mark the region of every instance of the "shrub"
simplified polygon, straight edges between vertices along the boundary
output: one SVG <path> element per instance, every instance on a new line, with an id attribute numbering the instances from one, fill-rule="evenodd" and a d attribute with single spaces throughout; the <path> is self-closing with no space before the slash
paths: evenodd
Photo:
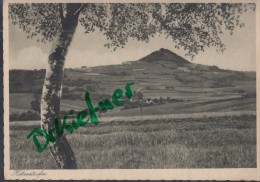
<path id="1" fill-rule="evenodd" d="M 28 111 L 26 112 L 24 112 L 20 114 L 14 113 L 16 114 L 11 114 L 9 117 L 11 122 L 12 121 L 20 121 L 39 120 L 40 118 L 39 114 L 35 113 L 37 112 Z"/>

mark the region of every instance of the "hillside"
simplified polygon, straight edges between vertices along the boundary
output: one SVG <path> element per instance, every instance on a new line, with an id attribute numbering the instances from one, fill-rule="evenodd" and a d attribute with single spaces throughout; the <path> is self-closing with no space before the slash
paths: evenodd
<path id="1" fill-rule="evenodd" d="M 126 62 L 121 65 L 113 65 L 92 67 L 90 68 L 84 67 L 76 69 L 66 69 L 64 81 L 62 101 L 62 111 L 67 111 L 71 109 L 79 110 L 85 107 L 83 99 L 84 92 L 87 90 L 91 93 L 91 98 L 95 104 L 99 101 L 105 98 L 110 98 L 113 91 L 117 88 L 123 88 L 127 82 L 134 81 L 133 91 L 141 87 L 145 100 L 161 100 L 160 104 L 158 104 L 146 108 L 146 114 L 152 115 L 155 109 L 157 114 L 181 113 L 194 112 L 219 111 L 234 111 L 256 110 L 256 76 L 255 72 L 243 72 L 219 69 L 219 67 L 194 64 L 166 49 L 160 49 L 137 61 Z M 39 100 L 45 73 L 45 70 L 10 70 L 10 110 L 11 114 L 18 113 L 20 114 L 29 110 L 33 111 L 36 106 L 30 102 Z M 118 109 L 105 114 L 108 115 L 131 115 L 135 109 L 122 110 Z"/>
<path id="2" fill-rule="evenodd" d="M 190 63 L 190 62 L 176 54 L 167 49 L 161 48 L 160 50 L 153 52 L 150 54 L 140 59 L 139 61 L 155 62 L 164 61 L 169 61 L 169 62 L 181 65 L 184 65 Z"/>

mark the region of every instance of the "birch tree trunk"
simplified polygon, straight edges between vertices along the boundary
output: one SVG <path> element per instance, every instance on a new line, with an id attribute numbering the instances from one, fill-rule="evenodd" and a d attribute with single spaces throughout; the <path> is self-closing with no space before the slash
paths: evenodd
<path id="1" fill-rule="evenodd" d="M 80 4 L 67 4 L 67 10 L 66 15 L 61 14 L 62 29 L 56 39 L 53 43 L 50 55 L 48 61 L 48 66 L 46 70 L 46 74 L 42 93 L 41 104 L 41 128 L 47 131 L 54 126 L 54 119 L 59 116 L 60 108 L 60 104 L 62 89 L 62 84 L 64 73 L 64 69 L 65 57 L 66 55 L 76 29 L 78 22 L 79 12 L 76 11 L 80 8 Z M 56 143 L 50 143 L 50 152 L 54 159 L 58 167 L 62 169 L 77 169 L 76 159 L 74 153 L 71 148 L 65 136 L 56 137 Z"/>

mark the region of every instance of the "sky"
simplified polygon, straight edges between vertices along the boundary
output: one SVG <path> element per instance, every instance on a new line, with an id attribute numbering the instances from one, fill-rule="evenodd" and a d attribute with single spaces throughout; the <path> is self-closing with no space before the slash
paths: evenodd
<path id="1" fill-rule="evenodd" d="M 217 53 L 215 47 L 207 48 L 204 52 L 200 52 L 192 61 L 190 57 L 185 57 L 185 51 L 181 49 L 175 49 L 174 44 L 170 38 L 166 39 L 163 35 L 158 35 L 153 38 L 147 43 L 133 40 L 129 40 L 125 48 L 119 48 L 115 51 L 114 51 L 103 46 L 107 41 L 105 36 L 101 32 L 97 31 L 87 34 L 84 33 L 83 27 L 79 24 L 76 31 L 69 49 L 65 64 L 65 68 L 78 68 L 84 66 L 91 67 L 101 65 L 120 64 L 125 61 L 135 61 L 161 48 L 168 49 L 173 52 L 193 63 L 208 65 L 214 65 L 220 68 L 242 71 L 256 71 L 256 27 L 255 12 L 249 11 L 241 16 L 241 21 L 245 23 L 245 27 L 236 29 L 233 35 L 231 35 L 226 31 L 221 38 L 226 47 L 225 53 Z M 27 39 L 26 34 L 16 26 L 9 24 L 9 65 L 10 69 L 45 69 L 47 65 L 49 52 L 50 54 L 51 43 L 44 44 L 42 43 L 37 43 L 36 39 Z"/>

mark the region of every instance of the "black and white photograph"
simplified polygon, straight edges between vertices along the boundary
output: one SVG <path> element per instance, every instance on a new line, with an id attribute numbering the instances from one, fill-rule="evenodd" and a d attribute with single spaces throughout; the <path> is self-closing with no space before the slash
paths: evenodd
<path id="1" fill-rule="evenodd" d="M 4 115 L 5 175 L 6 179 L 163 179 L 259 180 L 259 121 L 257 125 L 257 78 L 259 74 L 259 5 L 257 1 L 153 1 L 61 1 L 31 1 L 3 0 L 4 16 Z"/>

